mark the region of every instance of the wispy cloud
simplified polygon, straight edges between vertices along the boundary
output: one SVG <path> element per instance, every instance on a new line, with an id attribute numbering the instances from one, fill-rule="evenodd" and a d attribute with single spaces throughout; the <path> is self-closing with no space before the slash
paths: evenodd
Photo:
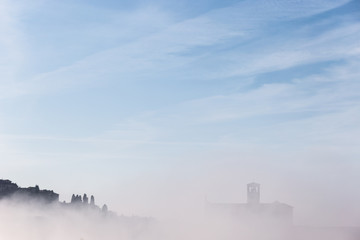
<path id="1" fill-rule="evenodd" d="M 19 4 L 15 4 L 10 1 L 2 0 L 0 3 L 0 53 L 1 51 L 0 60 L 0 95 L 6 95 L 7 91 L 3 89 L 11 85 L 15 80 L 18 73 L 22 65 L 24 57 L 24 38 L 21 26 L 20 16 L 21 14 L 21 7 Z"/>
<path id="2" fill-rule="evenodd" d="M 173 77 L 186 66 L 191 68 L 191 63 L 197 60 L 207 62 L 205 58 L 210 57 L 210 63 L 214 56 L 210 53 L 214 50 L 201 51 L 196 54 L 196 48 L 229 44 L 239 44 L 248 41 L 256 36 L 261 36 L 261 30 L 264 26 L 320 13 L 349 2 L 342 0 L 330 2 L 323 1 L 245 1 L 231 7 L 214 10 L 200 16 L 170 25 L 166 18 L 157 16 L 169 15 L 149 8 L 139 12 L 117 16 L 113 13 L 112 31 L 122 32 L 122 36 L 131 35 L 126 33 L 128 28 L 123 28 L 121 23 L 117 29 L 113 22 L 130 22 L 131 26 L 140 22 L 140 26 L 144 26 L 144 19 L 155 26 L 162 26 L 144 35 L 140 35 L 131 43 L 124 41 L 114 48 L 99 52 L 78 60 L 56 70 L 40 74 L 15 86 L 14 94 L 35 93 L 46 92 L 61 89 L 67 86 L 79 86 L 89 83 L 107 80 L 116 81 L 141 79 L 139 80 Z M 256 51 L 249 57 L 246 53 L 238 55 L 242 48 L 232 52 L 224 52 L 219 55 L 219 59 L 230 59 L 230 67 L 218 66 L 224 70 L 218 77 L 248 73 L 254 73 L 262 68 L 265 72 L 287 67 L 307 61 L 316 55 L 305 52 L 301 49 L 295 50 L 278 49 L 265 55 L 257 56 Z M 196 71 L 194 73 L 207 77 L 204 73 Z M 93 32 L 98 32 L 96 25 Z M 231 65 L 236 68 L 237 70 L 232 69 Z M 85 35 L 91 36 L 90 32 Z"/>
<path id="3" fill-rule="evenodd" d="M 342 111 L 344 107 L 357 105 L 358 94 L 355 89 L 359 87 L 355 79 L 359 75 L 356 70 L 360 47 L 358 43 L 360 25 L 356 22 L 348 22 L 346 18 L 333 17 L 343 23 L 314 36 L 307 36 L 313 29 L 311 24 L 304 25 L 289 24 L 294 27 L 300 26 L 299 30 L 291 30 L 289 35 L 272 36 L 263 31 L 264 27 L 274 24 L 288 24 L 290 20 L 307 17 L 332 9 L 349 1 L 312 1 L 305 4 L 301 1 L 287 2 L 279 1 L 275 2 L 263 1 L 255 2 L 245 1 L 231 7 L 211 11 L 203 15 L 174 24 L 137 38 L 132 42 L 123 43 L 117 47 L 102 51 L 82 59 L 71 65 L 49 72 L 40 74 L 29 81 L 24 81 L 17 86 L 18 94 L 31 93 L 45 93 L 58 90 L 68 86 L 74 86 L 103 81 L 121 81 L 130 82 L 153 81 L 159 78 L 177 81 L 185 79 L 222 81 L 227 78 L 234 77 L 239 78 L 238 82 L 247 81 L 246 85 L 241 87 L 241 91 L 209 96 L 173 105 L 169 108 L 159 108 L 152 114 L 138 117 L 134 116 L 109 130 L 111 136 L 106 133 L 107 138 L 136 143 L 161 143 L 171 135 L 178 136 L 175 126 L 193 131 L 195 125 L 208 124 L 218 124 L 237 121 L 250 121 L 254 118 L 271 118 L 278 116 L 291 117 L 294 113 L 299 119 Z M 270 79 L 264 83 L 256 86 L 257 75 L 287 69 L 297 66 L 333 60 L 346 60 L 343 66 L 327 70 L 321 75 L 313 75 L 300 79 L 288 79 L 283 83 L 276 83 L 276 79 Z M 222 139 L 231 129 L 221 129 L 210 135 L 212 139 Z M 202 69 L 202 64 L 213 64 L 218 60 L 217 67 Z M 144 11 L 149 14 L 148 19 L 158 20 L 154 15 L 154 10 Z M 136 11 L 133 15 L 128 15 L 125 19 L 138 19 Z M 231 46 L 228 50 L 223 46 Z M 196 141 L 204 142 L 201 138 Z M 313 26 L 318 27 L 316 21 Z M 144 17 L 144 12 L 139 15 Z"/>
<path id="4" fill-rule="evenodd" d="M 209 164 L 215 174 L 222 165 L 223 177 L 229 172 L 237 182 L 246 164 L 246 178 L 265 173 L 287 171 L 298 174 L 304 174 L 301 164 L 307 164 L 323 153 L 325 159 L 333 153 L 353 162 L 360 155 L 356 145 L 360 131 L 360 84 L 360 70 L 359 20 L 354 12 L 343 10 L 348 1 L 343 0 L 329 1 L 297 0 L 286 1 L 244 0 L 227 7 L 217 8 L 213 6 L 199 15 L 177 17 L 175 9 L 162 9 L 155 4 L 126 9 L 95 8 L 84 3 L 40 1 L 39 9 L 29 9 L 30 5 L 17 6 L 11 1 L 1 1 L 0 20 L 1 67 L 0 80 L 0 150 L 3 175 L 14 175 L 24 178 L 32 176 L 63 179 L 64 175 L 75 182 L 81 177 L 91 184 L 128 181 L 135 179 L 144 172 L 167 179 L 169 174 L 198 177 L 196 170 L 205 175 Z M 319 163 L 313 177 L 319 175 L 324 164 Z"/>

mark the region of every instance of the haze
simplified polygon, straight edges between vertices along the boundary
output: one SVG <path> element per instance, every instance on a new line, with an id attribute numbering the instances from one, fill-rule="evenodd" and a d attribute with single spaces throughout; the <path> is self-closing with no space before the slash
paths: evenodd
<path id="1" fill-rule="evenodd" d="M 261 184 L 261 201 L 266 202 L 281 201 L 294 207 L 294 224 L 301 226 L 360 226 L 360 192 L 356 189 L 360 178 L 360 81 L 360 2 L 356 0 L 204 0 L 194 1 L 184 0 L 60 1 L 41 0 L 27 1 L 0 0 L 0 178 L 12 180 L 22 186 L 40 186 L 60 193 L 60 201 L 70 201 L 72 193 L 96 195 L 98 203 L 104 203 L 120 215 L 150 217 L 168 223 L 203 218 L 205 201 L 224 203 L 241 203 L 246 201 L 246 184 L 253 181 Z M 213 225 L 193 220 L 207 229 Z M 174 234 L 183 231 L 175 223 Z M 6 216 L 12 215 L 11 211 L 5 206 Z M 195 236 L 205 236 L 205 229 Z M 26 210 L 21 216 L 28 216 Z"/>

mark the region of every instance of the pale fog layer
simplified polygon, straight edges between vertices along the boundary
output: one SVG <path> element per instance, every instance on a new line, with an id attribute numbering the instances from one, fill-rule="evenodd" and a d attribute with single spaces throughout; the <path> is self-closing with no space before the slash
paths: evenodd
<path id="1" fill-rule="evenodd" d="M 67 207 L 59 203 L 45 204 L 27 199 L 18 200 L 10 199 L 0 201 L 0 238 L 6 240 L 98 240 L 117 239 L 130 240 L 134 239 L 141 240 L 196 240 L 202 239 L 211 240 L 241 239 L 254 240 L 306 240 L 354 240 L 359 239 L 358 228 L 329 228 L 301 227 L 290 224 L 280 224 L 269 219 L 253 219 L 249 221 L 238 217 L 206 210 L 201 214 L 183 213 L 187 217 L 168 220 L 160 220 L 148 217 L 125 216 L 106 213 L 85 208 Z"/>

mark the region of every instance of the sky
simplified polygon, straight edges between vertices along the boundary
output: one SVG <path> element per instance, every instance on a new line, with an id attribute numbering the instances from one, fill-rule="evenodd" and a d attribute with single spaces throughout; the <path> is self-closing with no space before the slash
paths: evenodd
<path id="1" fill-rule="evenodd" d="M 37 184 L 42 188 L 52 189 L 60 194 L 60 199 L 69 201 L 72 193 L 94 195 L 99 203 L 107 203 L 110 209 L 127 215 L 168 216 L 184 213 L 179 205 L 194 210 L 201 208 L 204 197 L 215 202 L 244 202 L 246 198 L 245 184 L 252 181 L 260 182 L 262 189 L 262 201 L 267 202 L 279 200 L 295 207 L 295 222 L 339 225 L 360 223 L 360 212 L 353 207 L 360 202 L 360 194 L 356 187 L 360 179 L 360 32 L 360 0 L 222 0 L 177 1 L 171 0 L 99 1 L 89 0 L 63 1 L 45 0 L 23 1 L 0 0 L 0 178 L 9 179 L 25 187 Z"/>

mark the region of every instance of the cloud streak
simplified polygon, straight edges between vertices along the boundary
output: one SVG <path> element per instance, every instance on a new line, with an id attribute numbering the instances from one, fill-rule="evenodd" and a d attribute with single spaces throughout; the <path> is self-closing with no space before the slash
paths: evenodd
<path id="1" fill-rule="evenodd" d="M 171 25 L 162 30 L 140 38 L 131 43 L 126 42 L 117 47 L 94 54 L 78 60 L 74 63 L 50 72 L 39 74 L 33 78 L 15 85 L 14 95 L 33 92 L 44 93 L 50 90 L 62 89 L 67 86 L 81 86 L 90 82 L 99 82 L 108 79 L 112 81 L 147 80 L 165 77 L 170 73 L 170 78 L 185 66 L 191 66 L 191 62 L 204 61 L 209 55 L 205 52 L 198 54 L 182 55 L 188 52 L 193 52 L 196 48 L 222 45 L 228 41 L 239 44 L 261 36 L 260 30 L 270 24 L 275 24 L 294 19 L 306 17 L 332 9 L 348 2 L 349 1 L 335 1 L 328 3 L 321 1 L 294 1 L 290 2 L 282 1 L 263 1 L 257 2 L 245 1 L 231 7 L 214 10 L 200 16 Z M 248 74 L 261 69 L 268 71 L 284 68 L 307 61 L 315 55 L 304 52 L 300 49 L 296 51 L 279 51 L 259 57 L 252 53 L 252 60 L 244 65 L 244 59 L 250 60 L 246 53 L 240 58 L 233 54 L 242 51 L 241 47 L 237 52 L 224 52 L 220 58 L 229 58 L 236 62 L 234 66 L 237 70 L 233 70 L 226 67 L 226 73 L 222 73 L 218 78 L 228 75 Z M 136 22 L 145 16 L 149 16 L 150 21 L 157 21 L 157 25 L 166 22 L 155 17 L 160 13 L 147 9 L 140 14 L 135 13 L 125 21 Z M 210 55 L 210 60 L 215 57 Z M 250 16 L 259 16 L 254 18 Z"/>
<path id="2" fill-rule="evenodd" d="M 82 179 L 77 186 L 91 184 L 107 196 L 115 196 L 113 204 L 122 209 L 136 209 L 145 213 L 152 212 L 139 202 L 151 194 L 150 202 L 160 208 L 166 196 L 160 194 L 164 187 L 174 200 L 182 194 L 174 190 L 172 184 L 184 181 L 192 190 L 182 189 L 182 193 L 189 191 L 194 198 L 197 185 L 209 190 L 214 186 L 221 190 L 221 184 L 237 187 L 234 182 L 258 176 L 265 182 L 269 181 L 285 186 L 289 178 L 295 186 L 310 184 L 302 180 L 296 183 L 308 168 L 315 167 L 309 178 L 316 182 L 324 166 L 335 167 L 335 162 L 317 164 L 310 161 L 346 158 L 342 166 L 348 170 L 347 163 L 351 162 L 354 170 L 360 166 L 354 160 L 360 155 L 356 145 L 360 131 L 359 97 L 360 27 L 356 13 L 345 11 L 348 1 L 241 1 L 228 7 L 216 8 L 196 16 L 175 16 L 176 9 L 163 9 L 156 6 L 140 6 L 134 10 L 96 9 L 86 5 L 68 3 L 51 6 L 45 1 L 36 12 L 27 8 L 12 12 L 13 3 L 2 1 L 5 10 L 0 28 L 3 67 L 5 71 L 0 84 L 1 121 L 0 150 L 4 176 L 17 175 L 22 179 L 46 179 L 53 184 L 63 184 L 51 179 L 61 178 L 66 174 L 70 180 Z M 102 188 L 103 183 L 125 192 L 122 197 Z M 323 178 L 334 183 L 342 178 L 332 179 L 329 172 Z M 136 183 L 141 194 L 126 186 Z M 298 198 L 289 194 L 288 198 L 301 203 Z M 133 203 L 131 195 L 141 196 Z M 25 14 L 25 22 L 17 11 Z M 297 178 L 292 179 L 288 172 L 295 174 Z M 84 7 L 86 11 L 73 16 Z M 50 33 L 42 40 L 43 32 Z M 350 179 L 358 181 L 354 173 Z M 62 22 L 67 14 L 69 21 Z M 151 190 L 160 193 L 156 197 Z M 27 49 L 23 52 L 24 41 Z"/>

